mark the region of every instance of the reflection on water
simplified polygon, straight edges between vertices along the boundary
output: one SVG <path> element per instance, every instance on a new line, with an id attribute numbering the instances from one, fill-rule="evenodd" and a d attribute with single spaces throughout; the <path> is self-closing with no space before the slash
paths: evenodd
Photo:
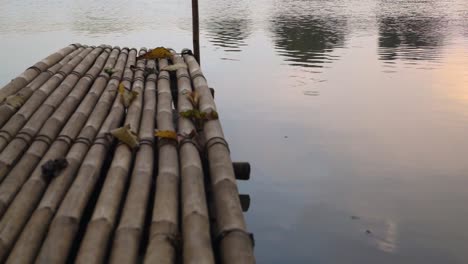
<path id="1" fill-rule="evenodd" d="M 444 36 L 445 23 L 439 19 L 431 17 L 419 17 L 415 16 L 407 17 L 401 16 L 399 17 L 384 17 L 379 19 L 379 51 L 380 59 L 385 60 L 393 60 L 397 59 L 412 60 L 434 60 L 439 59 Z"/>
<path id="2" fill-rule="evenodd" d="M 250 16 L 249 5 L 245 0 L 235 1 L 223 0 L 221 1 L 209 1 L 207 4 L 208 14 L 206 18 L 202 18 L 203 21 L 202 28 L 206 31 L 205 34 L 208 39 L 214 46 L 223 48 L 227 52 L 237 52 L 241 51 L 242 47 L 247 45 L 245 41 L 251 33 L 251 26 L 252 22 L 249 17 Z"/>
<path id="3" fill-rule="evenodd" d="M 274 35 L 274 39 L 275 47 L 280 55 L 284 56 L 286 61 L 291 65 L 295 66 L 310 67 L 323 67 L 323 64 L 335 59 L 334 56 L 329 54 L 334 48 L 343 46 L 345 39 L 345 33 L 344 29 L 346 25 L 345 21 L 328 18 L 321 18 L 310 16 L 301 17 L 284 15 L 278 15 L 272 21 L 272 31 Z"/>
<path id="4" fill-rule="evenodd" d="M 344 46 L 347 29 L 346 19 L 340 16 L 340 1 L 328 1 L 330 2 L 297 0 L 295 1 L 289 1 L 275 2 L 276 6 L 276 10 L 272 15 L 270 27 L 273 35 L 273 39 L 275 47 L 279 54 L 284 57 L 286 62 L 291 65 L 305 67 L 324 67 L 323 63 L 328 63 L 337 58 L 330 53 L 334 50 L 332 49 Z"/>
<path id="5" fill-rule="evenodd" d="M 252 195 L 251 209 L 246 214 L 249 230 L 255 234 L 258 263 L 296 263 L 467 264 L 468 180 L 468 52 L 468 0 L 206 0 L 200 2 L 202 65 L 211 86 L 216 88 L 216 100 L 234 160 L 246 160 L 252 163 L 252 180 L 239 184 L 240 191 Z M 43 56 L 72 42 L 140 47 L 169 46 L 178 50 L 191 45 L 191 18 L 190 1 L 144 0 L 48 0 L 0 1 L 0 59 L 6 63 L 0 64 L 0 86 Z"/>

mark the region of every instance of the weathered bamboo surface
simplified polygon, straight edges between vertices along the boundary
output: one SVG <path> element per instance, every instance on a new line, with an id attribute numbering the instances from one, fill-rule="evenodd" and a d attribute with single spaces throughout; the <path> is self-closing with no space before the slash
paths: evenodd
<path id="1" fill-rule="evenodd" d="M 47 57 L 26 70 L 0 90 L 0 263 L 251 263 L 255 263 L 253 252 L 253 236 L 248 233 L 239 197 L 236 178 L 249 179 L 248 175 L 236 175 L 212 95 L 198 63 L 189 50 L 178 54 L 173 51 L 154 57 L 155 53 L 145 48 L 139 50 L 102 45 L 98 47 L 72 44 Z"/>

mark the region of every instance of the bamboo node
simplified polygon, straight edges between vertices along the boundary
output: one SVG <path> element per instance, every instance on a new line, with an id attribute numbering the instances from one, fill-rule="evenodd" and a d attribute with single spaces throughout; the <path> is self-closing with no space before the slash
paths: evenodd
<path id="1" fill-rule="evenodd" d="M 224 138 L 220 137 L 214 137 L 207 140 L 207 142 L 205 144 L 205 149 L 207 153 L 209 149 L 210 148 L 215 145 L 218 144 L 224 145 L 227 149 L 230 154 L 230 149 L 228 144 L 226 140 Z"/>
<path id="2" fill-rule="evenodd" d="M 177 148 L 178 147 L 178 143 L 176 139 L 166 138 L 160 138 L 158 141 L 158 147 L 160 148 L 165 145 L 169 144 L 172 145 Z"/>
<path id="3" fill-rule="evenodd" d="M 182 78 L 186 78 L 190 79 L 190 76 L 188 74 L 184 73 L 180 74 L 178 74 L 177 77 L 178 80 Z"/>
<path id="4" fill-rule="evenodd" d="M 170 243 L 174 249 L 176 249 L 180 248 L 180 244 L 182 243 L 182 239 L 181 238 L 178 234 L 164 233 L 157 233 L 152 235 L 151 239 L 154 239 L 158 237 L 162 237 L 162 238 Z"/>
<path id="5" fill-rule="evenodd" d="M 34 66 L 29 67 L 28 69 L 35 70 L 36 72 L 40 74 L 42 71 L 42 70 L 38 68 L 38 67 L 34 65 Z"/>
<path id="6" fill-rule="evenodd" d="M 162 80 L 162 79 L 170 81 L 170 77 L 165 75 L 159 75 L 158 80 Z"/>
<path id="7" fill-rule="evenodd" d="M 206 82 L 206 79 L 202 73 L 200 72 L 193 74 L 191 76 L 192 79 L 195 79 L 199 77 L 203 78 Z"/>
<path id="8" fill-rule="evenodd" d="M 222 231 L 219 232 L 214 241 L 216 245 L 219 245 L 224 238 L 233 233 L 238 233 L 242 235 L 247 236 L 250 240 L 252 244 L 252 247 L 255 247 L 255 241 L 253 233 L 248 232 L 242 229 L 237 228 L 233 228 L 231 229 L 226 229 Z"/>

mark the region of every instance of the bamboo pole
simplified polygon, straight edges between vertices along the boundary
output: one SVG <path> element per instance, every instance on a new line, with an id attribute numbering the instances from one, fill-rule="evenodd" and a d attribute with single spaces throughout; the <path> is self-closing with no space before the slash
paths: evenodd
<path id="1" fill-rule="evenodd" d="M 52 92 L 56 90 L 56 89 L 63 80 L 65 87 L 65 79 L 74 69 L 78 67 L 78 69 L 82 68 L 81 63 L 85 61 L 85 58 L 89 58 L 88 55 L 92 57 L 96 56 L 96 52 L 101 51 L 98 49 L 91 55 L 93 48 L 87 48 L 68 63 L 56 74 L 37 90 L 35 92 L 32 96 L 19 111 L 10 118 L 0 131 L 0 151 L 2 151 L 10 141 L 44 102 Z M 90 59 L 88 59 L 88 64 Z"/>
<path id="2" fill-rule="evenodd" d="M 143 231 L 143 227 L 146 215 L 153 178 L 154 135 L 156 98 L 156 74 L 152 73 L 146 77 L 144 100 L 144 106 L 139 135 L 140 139 L 140 147 L 137 153 L 135 164 L 130 180 L 130 184 L 122 211 L 118 227 L 115 232 L 114 239 L 111 252 L 110 263 L 136 263 L 138 256 L 138 252 L 141 246 L 140 242 Z M 147 68 L 156 69 L 156 63 L 153 59 L 148 62 Z M 85 261 L 78 263 L 88 263 Z M 115 226 L 116 218 L 113 223 Z"/>
<path id="3" fill-rule="evenodd" d="M 200 53 L 199 34 L 199 15 L 198 0 L 192 0 L 192 20 L 193 40 L 193 44 L 194 54 L 196 59 L 200 64 Z"/>
<path id="4" fill-rule="evenodd" d="M 90 67 L 94 58 L 90 56 L 89 60 L 91 63 L 78 72 L 82 77 L 80 78 L 74 74 L 68 76 L 63 82 L 38 109 L 16 136 L 6 147 L 0 155 L 0 180 L 5 178 L 10 169 L 18 160 L 34 138 L 38 134 L 38 141 L 36 145 L 42 141 L 46 150 L 60 131 L 66 121 L 76 109 L 78 105 L 85 96 L 88 90 L 98 75 L 102 71 L 110 52 L 110 48 L 108 52 L 104 52 L 94 61 L 94 65 Z M 0 202 L 9 200 L 4 200 L 3 191 L 11 189 L 11 184 L 16 185 L 15 190 L 19 189 L 26 179 L 20 180 L 17 178 L 12 181 L 2 182 L 0 185 Z M 104 48 L 100 46 L 95 54 L 99 54 Z M 11 179 L 12 177 L 6 178 Z"/>
<path id="5" fill-rule="evenodd" d="M 90 198 L 96 184 L 99 178 L 106 154 L 113 140 L 109 133 L 112 130 L 116 128 L 122 123 L 125 112 L 124 107 L 120 100 L 116 100 L 110 113 L 106 119 L 92 145 L 84 158 L 76 177 L 72 185 L 66 194 L 55 216 L 50 225 L 47 235 L 36 260 L 36 263 L 52 264 L 55 263 L 65 263 L 67 258 L 86 206 Z M 124 79 L 126 87 L 130 87 L 131 78 Z M 134 67 L 134 60 L 132 65 Z"/>
<path id="6" fill-rule="evenodd" d="M 69 54 L 62 59 L 62 60 L 45 71 L 44 71 L 26 86 L 22 88 L 16 93 L 10 96 L 17 96 L 24 102 L 18 106 L 7 103 L 6 102 L 0 103 L 0 126 L 1 128 L 18 109 L 30 98 L 32 93 L 39 88 L 57 72 L 62 67 L 72 59 L 85 48 L 81 47 Z"/>
<path id="7" fill-rule="evenodd" d="M 219 120 L 211 120 L 204 123 L 203 133 L 206 139 L 206 148 L 208 156 L 211 180 L 211 184 L 215 206 L 217 225 L 216 241 L 219 243 L 220 255 L 222 263 L 255 263 L 255 259 L 253 253 L 253 245 L 250 235 L 247 230 L 241 207 L 233 168 L 228 146 L 225 140 Z M 193 56 L 188 55 L 184 55 L 184 59 L 188 65 L 193 84 L 196 91 L 200 96 L 199 111 L 208 113 L 216 110 L 215 104 L 206 81 L 200 68 Z"/>
<path id="8" fill-rule="evenodd" d="M 35 78 L 42 72 L 65 57 L 65 56 L 81 46 L 79 44 L 72 44 L 50 55 L 39 62 L 38 62 L 31 67 L 27 69 L 20 75 L 14 79 L 9 83 L 0 89 L 0 102 L 2 102 L 6 97 L 15 93 L 25 86 Z"/>
<path id="9" fill-rule="evenodd" d="M 167 139 L 161 139 L 158 144 L 159 148 L 158 172 L 152 217 L 149 243 L 143 263 L 175 263 L 178 238 L 179 234 L 178 214 L 179 208 L 179 168 L 177 143 Z M 160 71 L 158 81 L 157 125 L 159 130 L 168 131 L 175 131 L 173 120 L 172 98 L 170 86 L 170 77 L 168 71 Z M 159 66 L 160 69 L 168 65 L 167 59 L 159 59 Z"/>
<path id="10" fill-rule="evenodd" d="M 116 224 L 118 212 L 125 193 L 128 176 L 133 160 L 133 150 L 125 144 L 121 143 L 117 146 L 110 168 L 107 173 L 106 178 L 91 219 L 87 226 L 84 238 L 81 244 L 75 263 L 89 264 L 94 263 L 98 264 L 103 263 L 108 249 L 109 241 Z M 144 83 L 144 70 L 146 66 L 146 60 L 138 60 L 137 67 L 132 90 L 138 92 L 138 94 L 129 107 L 125 121 L 125 125 L 129 125 L 134 132 L 138 134 L 138 127 L 141 126 L 141 131 L 150 132 L 151 137 L 155 126 L 151 125 L 153 120 L 143 115 L 143 121 L 140 126 L 141 114 L 142 110 Z M 145 144 L 139 148 L 135 165 L 135 172 L 152 166 L 149 164 L 141 164 L 141 155 L 148 155 L 145 150 L 148 146 Z M 140 55 L 145 54 L 146 49 L 140 49 Z M 140 131 L 140 138 L 145 138 L 146 135 Z M 145 89 L 145 98 L 147 98 L 147 93 Z M 145 109 L 148 102 L 149 101 L 145 101 Z M 123 263 L 122 259 L 118 259 L 120 263 Z M 144 113 L 148 116 L 148 111 Z M 152 174 L 152 170 L 148 173 Z"/>
<path id="11" fill-rule="evenodd" d="M 66 123 L 78 132 L 84 124 L 85 119 L 80 122 L 76 122 L 77 115 L 75 114 L 69 119 L 71 112 L 75 110 L 80 102 L 82 97 L 88 108 L 93 107 L 96 102 L 108 79 L 107 74 L 103 73 L 96 80 L 91 88 L 89 93 L 86 93 L 90 84 L 91 79 L 96 78 L 103 68 L 102 62 L 110 52 L 110 48 L 97 59 L 96 63 L 80 81 L 44 125 L 41 129 L 31 145 L 25 153 L 0 185 L 0 218 L 12 200 L 21 187 L 54 140 L 55 140 L 64 124 Z M 107 60 L 106 64 L 104 68 L 113 66 L 119 53 L 119 49 L 114 49 Z M 19 157 L 23 151 L 20 148 L 13 149 Z M 11 160 L 3 163 L 13 163 L 14 156 L 10 153 Z M 87 115 L 89 116 L 91 109 L 86 109 Z M 82 107 L 76 110 L 83 114 Z M 0 161 L 4 157 L 3 152 L 0 156 Z M 6 172 L 6 169 L 0 172 Z"/>
<path id="12" fill-rule="evenodd" d="M 208 211 L 206 199 L 204 175 L 202 164 L 197 146 L 193 139 L 185 139 L 179 143 L 181 175 L 182 222 L 183 244 L 183 263 L 189 264 L 204 263 L 215 263 L 212 246 Z M 187 69 L 181 68 L 176 71 L 178 82 L 178 112 L 182 112 L 194 109 L 192 103 L 186 95 L 192 93 L 191 81 L 189 77 Z M 178 134 L 183 135 L 191 134 L 196 128 L 189 118 L 179 117 L 178 122 Z M 174 64 L 185 64 L 184 60 L 179 56 L 174 56 Z"/>
<path id="13" fill-rule="evenodd" d="M 136 52 L 124 48 L 121 52 L 114 67 L 115 71 L 110 78 L 105 89 L 94 108 L 92 103 L 83 102 L 64 128 L 59 136 L 44 156 L 39 164 L 43 164 L 48 160 L 66 156 L 69 165 L 56 177 L 49 184 L 42 176 L 41 165 L 37 166 L 29 179 L 22 188 L 0 222 L 0 241 L 11 246 L 23 227 L 27 223 L 12 251 L 7 263 L 31 263 L 37 255 L 50 223 L 59 205 L 72 182 L 79 167 L 90 146 L 108 114 L 113 102 L 117 101 L 116 95 L 118 86 L 123 75 L 127 78 L 131 77 L 132 72 L 129 68 L 135 62 Z M 95 86 L 100 86 L 106 83 L 108 79 L 101 83 L 99 77 Z M 0 252 L 6 251 L 8 247 L 0 247 Z M 33 212 L 39 202 L 37 209 Z M 79 127 L 83 127 L 80 132 Z"/>

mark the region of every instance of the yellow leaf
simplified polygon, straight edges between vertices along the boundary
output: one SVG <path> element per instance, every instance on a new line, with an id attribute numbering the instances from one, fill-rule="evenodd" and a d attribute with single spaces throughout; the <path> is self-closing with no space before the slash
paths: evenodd
<path id="1" fill-rule="evenodd" d="M 115 129 L 109 132 L 120 141 L 132 148 L 134 148 L 138 147 L 139 143 L 139 141 L 137 137 L 135 132 L 132 131 L 130 126 L 128 123 L 126 126 Z"/>
<path id="2" fill-rule="evenodd" d="M 118 91 L 121 96 L 121 101 L 123 105 L 127 108 L 128 108 L 133 100 L 138 96 L 138 92 L 134 91 L 129 91 L 125 88 L 123 84 L 121 83 L 119 86 Z"/>
<path id="3" fill-rule="evenodd" d="M 176 64 L 170 65 L 164 66 L 166 67 L 161 68 L 161 71 L 176 71 L 180 69 L 187 69 L 187 65 L 184 63 L 178 63 Z"/>
<path id="4" fill-rule="evenodd" d="M 188 94 L 188 98 L 191 102 L 193 106 L 193 107 L 197 108 L 199 103 L 200 96 L 199 95 L 196 91 L 194 91 Z"/>
<path id="5" fill-rule="evenodd" d="M 168 58 L 172 57 L 172 54 L 170 50 L 166 48 L 162 47 L 157 47 L 157 48 L 150 50 L 146 53 L 143 55 L 137 57 L 137 61 L 139 59 L 161 59 Z"/>
<path id="6" fill-rule="evenodd" d="M 13 107 L 18 109 L 19 108 L 23 105 L 25 101 L 23 97 L 19 94 L 15 94 L 15 95 L 8 96 L 5 101 L 5 103 Z"/>
<path id="7" fill-rule="evenodd" d="M 170 139 L 177 140 L 177 136 L 176 132 L 167 130 L 159 130 L 155 131 L 155 137 Z"/>

